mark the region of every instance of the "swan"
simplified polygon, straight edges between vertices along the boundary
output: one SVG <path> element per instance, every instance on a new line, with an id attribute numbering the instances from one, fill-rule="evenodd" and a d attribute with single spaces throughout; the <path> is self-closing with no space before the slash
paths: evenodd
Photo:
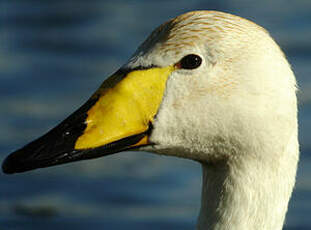
<path id="1" fill-rule="evenodd" d="M 132 57 L 118 71 L 105 81 L 84 105 L 48 133 L 8 156 L 2 166 L 3 172 L 9 174 L 81 160 L 95 158 L 127 150 L 138 150 L 190 159 L 201 163 L 203 172 L 201 206 L 196 229 L 227 230 L 277 230 L 282 229 L 289 201 L 294 185 L 299 154 L 297 132 L 296 80 L 283 52 L 265 29 L 251 21 L 226 13 L 214 11 L 195 11 L 183 14 L 162 24 L 142 43 Z"/>

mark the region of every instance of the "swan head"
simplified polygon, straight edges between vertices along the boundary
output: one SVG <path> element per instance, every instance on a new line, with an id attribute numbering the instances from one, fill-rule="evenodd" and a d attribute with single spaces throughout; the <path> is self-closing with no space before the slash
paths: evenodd
<path id="1" fill-rule="evenodd" d="M 199 11 L 187 13 L 165 23 L 155 30 L 152 34 L 138 49 L 125 68 L 131 68 L 139 66 L 175 66 L 175 70 L 168 77 L 163 98 L 153 123 L 153 129 L 148 140 L 155 145 L 143 147 L 143 149 L 167 155 L 183 157 L 205 162 L 215 162 L 238 157 L 244 152 L 249 152 L 262 154 L 266 151 L 270 159 L 279 156 L 270 156 L 276 152 L 280 152 L 279 148 L 285 148 L 292 137 L 296 135 L 297 124 L 296 115 L 296 85 L 295 78 L 282 52 L 265 29 L 247 20 L 228 14 L 210 11 Z"/>
<path id="2" fill-rule="evenodd" d="M 104 83 L 85 105 L 45 135 L 12 154 L 4 161 L 3 170 L 7 173 L 20 172 L 37 168 L 97 157 L 129 149 L 138 149 L 168 155 L 172 155 L 200 161 L 213 162 L 239 157 L 243 149 L 252 149 L 254 153 L 259 149 L 267 149 L 267 155 L 272 148 L 285 148 L 296 131 L 297 127 L 296 115 L 295 78 L 282 52 L 266 31 L 261 27 L 247 20 L 229 14 L 212 11 L 197 11 L 184 14 L 165 23 L 156 29 L 138 49 L 125 65 Z"/>

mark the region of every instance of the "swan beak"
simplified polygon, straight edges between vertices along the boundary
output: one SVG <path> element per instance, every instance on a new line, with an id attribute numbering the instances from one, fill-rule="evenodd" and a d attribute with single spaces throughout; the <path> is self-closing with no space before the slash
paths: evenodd
<path id="1" fill-rule="evenodd" d="M 38 168 L 42 168 L 65 163 L 87 159 L 95 158 L 126 150 L 137 148 L 151 144 L 148 140 L 148 135 L 150 134 L 153 120 L 161 103 L 163 96 L 167 79 L 174 70 L 174 66 L 169 66 L 162 68 L 156 68 L 129 70 L 120 70 L 106 80 L 87 102 L 75 112 L 57 126 L 44 135 L 20 149 L 10 154 L 5 160 L 2 166 L 3 172 L 9 174 L 27 171 Z"/>

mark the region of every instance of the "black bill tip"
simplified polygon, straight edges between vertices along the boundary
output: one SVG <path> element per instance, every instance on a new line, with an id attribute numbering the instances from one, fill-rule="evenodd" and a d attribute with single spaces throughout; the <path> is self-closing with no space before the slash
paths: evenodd
<path id="1" fill-rule="evenodd" d="M 57 144 L 51 145 L 49 141 L 47 143 L 45 139 L 50 137 L 51 132 L 20 149 L 10 154 L 4 161 L 2 165 L 2 171 L 6 174 L 20 173 L 23 172 L 39 168 L 43 168 L 66 163 L 83 160 L 96 158 L 108 155 L 122 151 L 134 149 L 139 146 L 135 146 L 140 140 L 149 134 L 150 130 L 148 130 L 145 132 L 127 137 L 100 147 L 87 149 L 77 150 L 73 148 L 69 148 L 71 145 L 64 145 L 58 146 Z M 48 143 L 48 145 L 44 144 Z"/>
<path id="2" fill-rule="evenodd" d="M 11 155 L 9 155 L 4 161 L 2 165 L 2 169 L 3 173 L 7 174 L 11 174 L 15 173 L 14 167 L 15 163 L 13 163 L 17 160 L 12 159 Z"/>
<path id="3" fill-rule="evenodd" d="M 59 159 L 61 159 L 65 156 L 69 156 L 75 153 L 74 146 L 76 140 L 83 132 L 86 127 L 85 120 L 87 116 L 87 111 L 96 103 L 96 98 L 88 101 L 75 112 L 57 126 L 41 137 L 28 144 L 22 148 L 10 154 L 4 161 L 2 165 L 2 171 L 7 174 L 17 173 L 27 171 L 38 168 L 46 167 L 53 165 L 60 164 Z"/>

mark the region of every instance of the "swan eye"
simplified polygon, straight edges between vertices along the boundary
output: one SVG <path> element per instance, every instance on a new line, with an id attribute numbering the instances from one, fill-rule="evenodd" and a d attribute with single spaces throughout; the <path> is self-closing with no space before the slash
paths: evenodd
<path id="1" fill-rule="evenodd" d="M 185 69 L 189 69 L 189 70 L 197 68 L 201 65 L 202 61 L 202 58 L 200 56 L 193 54 L 189 54 L 181 59 L 177 65 L 180 68 Z"/>

